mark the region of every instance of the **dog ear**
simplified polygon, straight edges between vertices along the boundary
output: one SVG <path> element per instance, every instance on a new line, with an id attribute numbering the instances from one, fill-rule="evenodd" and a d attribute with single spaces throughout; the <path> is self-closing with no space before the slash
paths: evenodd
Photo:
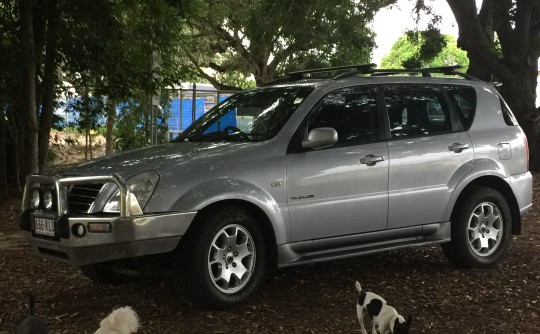
<path id="1" fill-rule="evenodd" d="M 409 328 L 411 327 L 412 322 L 413 318 L 412 320 L 412 315 L 409 315 L 408 319 L 407 319 L 406 323 Z"/>

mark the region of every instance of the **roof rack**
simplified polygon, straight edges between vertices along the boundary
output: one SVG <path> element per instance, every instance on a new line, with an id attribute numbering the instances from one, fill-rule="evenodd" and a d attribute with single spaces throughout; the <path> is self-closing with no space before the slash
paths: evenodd
<path id="1" fill-rule="evenodd" d="M 425 77 L 431 77 L 431 74 L 435 73 L 438 74 L 451 75 L 460 76 L 466 79 L 471 80 L 478 80 L 480 79 L 465 73 L 463 73 L 456 71 L 462 68 L 460 65 L 449 65 L 451 66 L 430 67 L 426 68 L 406 69 L 373 69 L 371 75 L 372 76 L 385 76 L 406 73 L 413 74 L 418 73 Z"/>
<path id="2" fill-rule="evenodd" d="M 355 73 L 351 75 L 361 74 L 365 74 L 372 73 L 374 67 L 378 66 L 373 63 L 367 64 L 359 64 L 342 66 L 330 67 L 314 69 L 298 71 L 291 72 L 284 76 L 272 81 L 266 83 L 261 86 L 273 85 L 285 82 L 292 82 L 297 81 L 308 78 L 304 75 L 309 74 L 340 71 L 353 70 L 344 74 Z"/>
<path id="3" fill-rule="evenodd" d="M 431 77 L 431 74 L 453 75 L 462 77 L 469 80 L 475 80 L 480 81 L 480 79 L 465 73 L 458 72 L 462 67 L 458 65 L 409 69 L 376 69 L 376 64 L 371 63 L 367 64 L 361 64 L 342 66 L 322 68 L 299 71 L 291 72 L 284 76 L 272 81 L 266 83 L 261 86 L 273 85 L 281 83 L 298 81 L 304 79 L 311 78 L 304 75 L 309 74 L 342 71 L 347 71 L 331 78 L 334 80 L 346 78 L 362 74 L 368 74 L 372 76 L 387 76 L 399 74 L 420 74 L 424 77 Z"/>

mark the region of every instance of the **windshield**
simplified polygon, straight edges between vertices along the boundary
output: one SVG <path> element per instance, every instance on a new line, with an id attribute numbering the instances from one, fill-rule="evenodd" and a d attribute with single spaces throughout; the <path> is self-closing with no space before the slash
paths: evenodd
<path id="1" fill-rule="evenodd" d="M 294 87 L 288 87 L 268 88 L 243 92 L 232 96 L 206 113 L 176 138 L 173 142 L 190 141 L 264 141 L 274 137 L 293 113 L 314 88 L 306 86 L 298 86 Z"/>

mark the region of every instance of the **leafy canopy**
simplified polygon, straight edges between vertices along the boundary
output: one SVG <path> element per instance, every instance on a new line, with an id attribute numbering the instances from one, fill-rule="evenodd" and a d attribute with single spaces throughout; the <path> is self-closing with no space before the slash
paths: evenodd
<path id="1" fill-rule="evenodd" d="M 257 84 L 261 84 L 280 74 L 300 68 L 319 67 L 368 62 L 374 45 L 374 34 L 368 24 L 379 9 L 395 2 L 395 0 L 368 0 L 364 1 L 346 0 L 337 0 L 333 1 L 319 0 L 292 1 L 286 0 L 226 0 L 217 2 L 209 0 L 200 0 L 203 5 L 197 15 L 188 20 L 189 29 L 184 46 L 186 53 L 198 71 L 217 87 L 221 84 L 215 77 L 202 73 L 202 67 L 209 67 L 219 73 L 237 71 L 246 76 L 254 75 Z"/>
<path id="2" fill-rule="evenodd" d="M 452 65 L 457 64 L 462 66 L 462 68 L 467 69 L 469 64 L 469 60 L 466 52 L 458 48 L 456 40 L 453 36 L 446 34 L 443 35 L 446 45 L 439 52 L 434 54 L 431 59 L 425 60 L 423 59 L 413 66 L 406 66 L 411 59 L 416 59 L 419 49 L 407 35 L 400 37 L 394 44 L 391 49 L 390 53 L 384 56 L 381 64 L 383 68 L 400 68 L 423 67 L 434 67 Z"/>

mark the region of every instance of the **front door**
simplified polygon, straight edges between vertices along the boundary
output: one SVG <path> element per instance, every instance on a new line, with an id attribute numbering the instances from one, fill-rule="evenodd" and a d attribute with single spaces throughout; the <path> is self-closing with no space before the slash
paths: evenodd
<path id="1" fill-rule="evenodd" d="M 303 126 L 307 127 L 306 133 L 315 128 L 324 127 L 334 128 L 338 134 L 338 143 L 326 149 L 295 152 L 287 155 L 287 185 L 292 241 L 308 240 L 354 234 L 385 229 L 387 224 L 388 197 L 387 193 L 388 181 L 388 149 L 380 128 L 380 117 L 377 106 L 377 89 L 373 86 L 361 86 L 340 89 L 327 94 L 309 114 Z"/>

